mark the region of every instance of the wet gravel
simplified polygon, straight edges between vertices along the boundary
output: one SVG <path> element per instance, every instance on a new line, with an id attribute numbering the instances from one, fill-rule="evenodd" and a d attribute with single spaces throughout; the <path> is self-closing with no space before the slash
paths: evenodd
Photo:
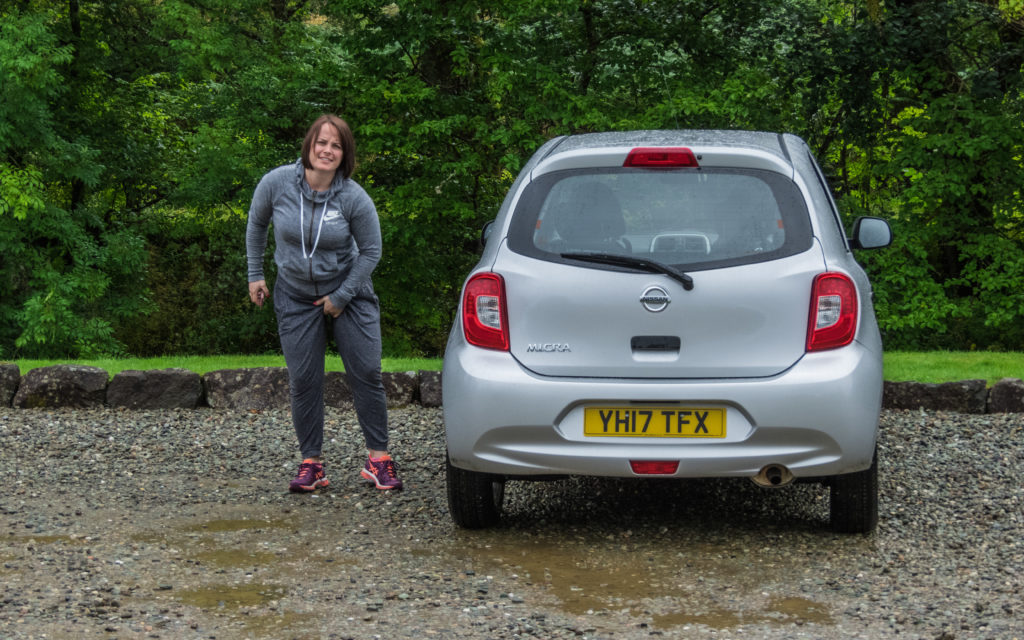
<path id="1" fill-rule="evenodd" d="M 69 410 L 0 410 L 0 637 L 9 638 L 642 638 L 920 638 L 930 640 L 1024 637 L 1024 415 L 971 415 L 918 411 L 885 411 L 880 444 L 881 514 L 877 534 L 841 537 L 827 530 L 827 491 L 810 483 L 767 492 L 744 480 L 689 481 L 576 479 L 542 483 L 510 483 L 503 526 L 487 532 L 464 532 L 453 527 L 446 511 L 441 411 L 416 407 L 391 411 L 392 447 L 407 487 L 402 493 L 382 493 L 359 480 L 360 432 L 350 411 L 328 411 L 329 489 L 314 495 L 291 495 L 285 490 L 296 463 L 288 412 Z"/>

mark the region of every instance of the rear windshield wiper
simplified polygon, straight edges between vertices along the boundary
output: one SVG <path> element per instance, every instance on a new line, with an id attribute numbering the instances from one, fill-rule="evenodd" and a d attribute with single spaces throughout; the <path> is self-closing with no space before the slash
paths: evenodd
<path id="1" fill-rule="evenodd" d="M 691 290 L 695 287 L 692 277 L 665 264 L 650 259 L 614 254 L 594 252 L 568 252 L 560 254 L 564 258 L 604 264 L 637 268 L 652 273 L 661 273 L 681 283 L 685 290 Z"/>

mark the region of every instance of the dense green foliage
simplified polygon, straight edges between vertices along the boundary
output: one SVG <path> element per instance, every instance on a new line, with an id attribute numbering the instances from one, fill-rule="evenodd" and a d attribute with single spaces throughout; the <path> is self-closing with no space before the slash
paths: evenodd
<path id="1" fill-rule="evenodd" d="M 1024 4 L 1019 0 L 740 0 L 723 4 L 698 0 L 528 0 L 520 3 L 338 0 L 2 0 L 0 9 L 0 358 L 276 351 L 274 313 L 246 302 L 243 235 L 249 196 L 264 171 L 294 160 L 307 123 L 326 110 L 352 122 L 360 152 L 356 177 L 371 193 L 381 214 L 386 252 L 374 280 L 382 301 L 387 353 L 437 355 L 442 351 L 463 276 L 474 260 L 479 225 L 493 216 L 517 170 L 537 145 L 557 134 L 608 129 L 725 127 L 789 131 L 805 137 L 825 163 L 845 216 L 880 215 L 890 219 L 898 238 L 891 250 L 862 255 L 875 283 L 878 314 L 889 347 L 1024 349 Z"/>

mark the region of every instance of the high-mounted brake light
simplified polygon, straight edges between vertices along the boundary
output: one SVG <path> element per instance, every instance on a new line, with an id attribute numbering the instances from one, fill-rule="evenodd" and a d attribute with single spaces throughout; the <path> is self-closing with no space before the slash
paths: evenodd
<path id="1" fill-rule="evenodd" d="M 681 147 L 639 147 L 631 150 L 622 166 L 627 167 L 666 168 L 686 167 L 699 167 L 697 158 L 689 148 Z"/>
<path id="2" fill-rule="evenodd" d="M 641 475 L 674 475 L 678 469 L 679 461 L 660 461 L 638 460 L 630 460 L 631 470 L 636 474 Z"/>
<path id="3" fill-rule="evenodd" d="M 807 351 L 818 351 L 832 349 L 848 345 L 853 341 L 856 331 L 858 319 L 858 313 L 856 289 L 851 279 L 843 273 L 822 273 L 815 278 L 812 290 L 810 312 L 806 347 Z"/>
<path id="4" fill-rule="evenodd" d="M 500 275 L 488 272 L 475 275 L 466 283 L 462 304 L 462 324 L 466 338 L 469 343 L 479 347 L 509 351 L 509 339 L 504 279 Z"/>

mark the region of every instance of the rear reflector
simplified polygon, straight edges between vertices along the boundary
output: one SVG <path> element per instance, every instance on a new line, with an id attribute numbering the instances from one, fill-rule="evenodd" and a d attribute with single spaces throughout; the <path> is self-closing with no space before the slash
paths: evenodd
<path id="1" fill-rule="evenodd" d="M 679 465 L 679 461 L 635 461 L 631 460 L 630 463 L 633 473 L 640 475 L 672 475 L 676 473 Z"/>
<path id="2" fill-rule="evenodd" d="M 808 324 L 807 351 L 818 351 L 842 347 L 852 342 L 856 332 L 858 317 L 858 310 L 856 289 L 851 279 L 843 273 L 825 273 L 818 275 L 815 279 L 812 290 L 810 313 Z"/>
<path id="3" fill-rule="evenodd" d="M 462 324 L 467 341 L 474 346 L 509 351 L 509 341 L 504 279 L 496 273 L 481 273 L 472 277 L 467 283 L 464 290 L 462 309 Z"/>
<path id="4" fill-rule="evenodd" d="M 623 165 L 625 167 L 669 168 L 680 167 L 699 167 L 698 160 L 689 148 L 681 147 L 642 147 L 633 149 L 628 155 Z"/>

